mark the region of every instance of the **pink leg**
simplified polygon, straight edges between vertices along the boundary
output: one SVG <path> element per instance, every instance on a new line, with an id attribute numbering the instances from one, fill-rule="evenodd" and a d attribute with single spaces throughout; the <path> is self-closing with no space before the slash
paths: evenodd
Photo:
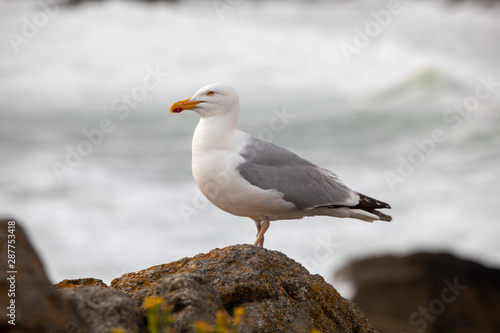
<path id="1" fill-rule="evenodd" d="M 261 221 L 255 220 L 254 221 L 257 228 L 257 233 L 256 237 L 258 237 L 259 234 L 261 229 Z"/>
<path id="2" fill-rule="evenodd" d="M 265 217 L 264 221 L 260 222 L 261 223 L 256 222 L 258 232 L 257 237 L 254 243 L 254 245 L 260 246 L 263 247 L 264 241 L 264 235 L 270 225 L 270 222 L 268 217 Z"/>

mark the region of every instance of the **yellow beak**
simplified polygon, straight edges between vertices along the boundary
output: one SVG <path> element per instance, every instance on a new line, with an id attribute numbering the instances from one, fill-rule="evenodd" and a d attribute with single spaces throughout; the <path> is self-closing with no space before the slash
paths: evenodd
<path id="1" fill-rule="evenodd" d="M 185 110 L 193 109 L 195 108 L 197 104 L 202 103 L 202 101 L 190 101 L 189 97 L 188 99 L 179 101 L 174 103 L 171 107 L 170 109 L 170 113 L 179 113 Z"/>

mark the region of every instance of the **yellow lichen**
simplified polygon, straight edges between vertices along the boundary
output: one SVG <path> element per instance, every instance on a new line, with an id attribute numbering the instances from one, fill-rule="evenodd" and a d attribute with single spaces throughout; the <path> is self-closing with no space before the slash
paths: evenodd
<path id="1" fill-rule="evenodd" d="M 163 298 L 159 297 L 146 297 L 144 301 L 143 306 L 146 310 L 157 308 L 163 304 Z"/>
<path id="2" fill-rule="evenodd" d="M 125 333 L 125 329 L 123 328 L 111 328 L 110 333 Z"/>
<path id="3" fill-rule="evenodd" d="M 235 307 L 233 311 L 234 316 L 233 323 L 234 321 L 234 325 L 240 325 L 241 323 L 241 319 L 245 311 L 245 308 L 243 307 Z"/>
<path id="4" fill-rule="evenodd" d="M 197 333 L 208 333 L 213 331 L 213 327 L 212 327 L 205 322 L 204 321 L 200 321 L 195 324 L 195 328 Z"/>
<path id="5" fill-rule="evenodd" d="M 161 297 L 146 297 L 143 304 L 144 309 L 146 310 L 147 326 L 148 333 L 159 333 L 170 332 L 170 327 L 173 321 L 173 318 L 171 314 L 171 307 L 167 305 Z"/>

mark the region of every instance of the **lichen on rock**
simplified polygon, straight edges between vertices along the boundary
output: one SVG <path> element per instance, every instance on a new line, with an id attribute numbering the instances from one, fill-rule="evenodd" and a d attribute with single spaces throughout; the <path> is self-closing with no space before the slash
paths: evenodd
<path id="1" fill-rule="evenodd" d="M 312 275 L 301 265 L 280 252 L 249 245 L 235 245 L 186 258 L 167 264 L 160 265 L 136 272 L 126 274 L 112 281 L 110 287 L 129 293 L 141 305 L 145 297 L 157 294 L 158 283 L 163 278 L 179 279 L 183 276 L 196 276 L 208 283 L 218 295 L 225 310 L 230 314 L 235 307 L 245 307 L 241 332 L 310 332 L 313 328 L 323 332 L 375 332 L 364 315 L 355 304 L 341 297 L 336 290 L 319 275 Z M 214 310 L 219 306 L 213 304 Z M 196 275 L 184 275 L 188 273 Z"/>

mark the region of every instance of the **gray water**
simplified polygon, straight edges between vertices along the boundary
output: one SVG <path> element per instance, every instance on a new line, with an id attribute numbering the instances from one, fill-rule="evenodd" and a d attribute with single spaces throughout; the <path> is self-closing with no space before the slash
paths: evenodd
<path id="1" fill-rule="evenodd" d="M 351 188 L 392 204 L 393 223 L 371 223 L 322 217 L 274 222 L 266 235 L 266 247 L 281 251 L 330 281 L 334 271 L 351 259 L 385 253 L 403 254 L 421 250 L 450 252 L 491 265 L 500 265 L 499 187 L 500 143 L 500 31 L 499 8 L 487 9 L 469 3 L 453 6 L 435 1 L 405 2 L 392 14 L 386 1 L 368 1 L 292 3 L 242 1 L 218 11 L 211 3 L 148 4 L 117 1 L 45 9 L 37 1 L 0 2 L 0 136 L 0 213 L 23 221 L 54 282 L 64 278 L 93 277 L 108 281 L 121 274 L 238 243 L 253 243 L 255 233 L 253 221 L 224 213 L 208 203 L 197 189 L 190 172 L 190 139 L 199 117 L 195 113 L 168 114 L 171 103 L 191 96 L 199 87 L 212 82 L 228 83 L 239 92 L 241 104 L 240 129 L 285 147 L 306 158 L 337 173 Z M 361 38 L 358 31 L 368 31 L 373 37 Z M 347 58 L 341 49 L 354 50 Z M 37 29 L 29 31 L 28 21 Z"/>

